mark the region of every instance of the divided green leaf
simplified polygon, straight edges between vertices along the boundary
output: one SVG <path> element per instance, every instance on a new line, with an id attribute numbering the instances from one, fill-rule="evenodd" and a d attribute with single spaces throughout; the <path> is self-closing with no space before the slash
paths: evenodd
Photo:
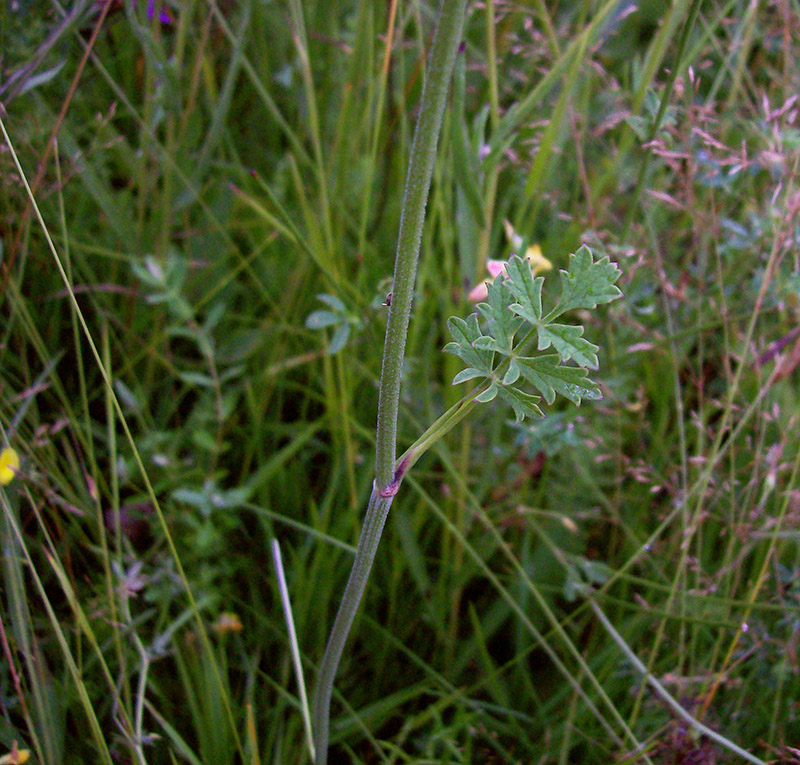
<path id="1" fill-rule="evenodd" d="M 505 272 L 488 285 L 488 298 L 465 320 L 455 317 L 449 318 L 448 327 L 453 340 L 443 349 L 458 356 L 469 366 L 454 377 L 453 385 L 477 378 L 486 378 L 485 386 L 474 399 L 480 403 L 499 398 L 511 406 L 519 423 L 526 417 L 544 416 L 537 403 L 542 399 L 551 405 L 558 394 L 579 405 L 583 399 L 601 399 L 600 386 L 588 377 L 588 369 L 598 369 L 598 347 L 585 338 L 583 326 L 553 322 L 556 318 L 573 309 L 591 309 L 619 298 L 622 294 L 615 284 L 622 272 L 606 257 L 595 261 L 588 247 L 583 246 L 570 258 L 569 271 L 560 271 L 561 295 L 553 310 L 543 314 L 542 299 L 543 277 L 534 277 L 528 260 L 514 255 L 506 265 Z M 535 334 L 539 351 L 551 348 L 556 352 L 537 356 L 522 355 L 522 347 Z M 533 387 L 541 397 L 520 387 L 521 380 Z"/>
<path id="2" fill-rule="evenodd" d="M 521 357 L 516 360 L 520 366 L 522 377 L 535 386 L 541 392 L 547 404 L 552 404 L 555 399 L 555 394 L 559 393 L 579 406 L 582 398 L 593 399 L 598 399 L 602 398 L 599 386 L 588 378 L 588 372 L 585 368 L 560 365 L 560 358 L 556 353 L 533 357 Z"/>
<path id="3" fill-rule="evenodd" d="M 541 397 L 526 392 L 517 388 L 509 387 L 499 387 L 499 397 L 511 406 L 515 414 L 515 419 L 517 423 L 523 422 L 525 416 L 532 417 L 544 417 L 544 414 L 537 404 Z"/>
<path id="4" fill-rule="evenodd" d="M 487 321 L 489 336 L 494 342 L 490 344 L 483 342 L 479 346 L 503 353 L 511 353 L 514 337 L 519 328 L 524 322 L 509 309 L 514 298 L 502 282 L 503 276 L 498 276 L 494 283 L 488 283 L 488 303 L 480 303 L 477 307 Z"/>
<path id="5" fill-rule="evenodd" d="M 610 302 L 622 296 L 621 291 L 615 285 L 621 274 L 619 268 L 606 257 L 594 262 L 591 252 L 584 244 L 570 259 L 569 271 L 560 270 L 562 292 L 560 300 L 549 318 L 553 318 L 574 309 L 583 308 L 594 308 L 598 305 Z"/>
<path id="6" fill-rule="evenodd" d="M 479 372 L 483 376 L 490 376 L 492 369 L 493 355 L 492 351 L 482 350 L 475 347 L 475 343 L 482 335 L 478 322 L 477 314 L 473 313 L 468 317 L 466 321 L 458 317 L 451 317 L 448 321 L 448 328 L 454 341 L 447 344 L 443 350 L 456 355 L 472 368 Z"/>
<path id="7" fill-rule="evenodd" d="M 557 351 L 562 361 L 566 362 L 571 359 L 581 366 L 596 370 L 598 366 L 598 359 L 596 353 L 600 348 L 582 337 L 584 330 L 582 326 L 558 324 L 551 324 L 538 327 L 538 350 L 545 350 L 551 346 Z"/>
<path id="8" fill-rule="evenodd" d="M 527 259 L 514 255 L 509 261 L 507 267 L 508 279 L 504 286 L 513 294 L 517 301 L 510 309 L 516 313 L 535 327 L 542 321 L 542 288 L 544 281 L 543 277 L 533 277 L 530 265 Z"/>

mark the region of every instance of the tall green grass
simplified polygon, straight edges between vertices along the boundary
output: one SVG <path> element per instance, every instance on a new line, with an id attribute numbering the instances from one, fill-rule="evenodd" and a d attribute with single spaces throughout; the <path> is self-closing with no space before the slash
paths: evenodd
<path id="1" fill-rule="evenodd" d="M 351 561 L 372 479 L 377 385 L 401 198 L 436 7 L 419 3 L 243 3 L 166 3 L 172 24 L 148 20 L 146 2 L 111 12 L 93 42 L 94 3 L 70 18 L 30 2 L 0 8 L 0 83 L 27 83 L 1 92 L 5 137 L 0 152 L 0 423 L 3 442 L 22 456 L 21 472 L 0 491 L 3 531 L 0 757 L 17 744 L 39 762 L 309 762 L 291 651 L 268 545 L 280 541 L 306 682 L 312 684 Z M 494 404 L 451 432 L 418 463 L 398 497 L 334 691 L 330 759 L 345 762 L 481 762 L 740 761 L 725 741 L 761 760 L 789 760 L 799 743 L 797 645 L 800 587 L 798 534 L 797 343 L 797 8 L 733 2 L 645 4 L 633 14 L 618 2 L 515 5 L 490 1 L 471 8 L 435 165 L 405 362 L 398 441 L 402 451 L 464 392 L 449 385 L 461 362 L 443 353 L 447 317 L 472 311 L 465 295 L 485 274 L 485 258 L 507 258 L 504 219 L 560 269 L 582 241 L 621 264 L 623 298 L 592 318 L 586 334 L 599 345 L 604 401 L 556 407 L 543 422 L 519 428 Z M 13 155 L 31 185 L 74 78 L 75 88 L 31 205 Z M 698 735 L 654 690 L 653 680 L 724 743 Z M 333 299 L 337 321 L 319 330 L 305 322 Z"/>

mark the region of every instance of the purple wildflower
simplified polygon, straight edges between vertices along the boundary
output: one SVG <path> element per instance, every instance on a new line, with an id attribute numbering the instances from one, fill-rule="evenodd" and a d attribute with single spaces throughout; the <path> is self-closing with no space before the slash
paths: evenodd
<path id="1" fill-rule="evenodd" d="M 172 23 L 172 18 L 163 5 L 162 6 L 159 15 L 159 19 L 160 23 L 168 25 Z M 156 0 L 148 0 L 147 7 L 147 16 L 148 20 L 152 20 L 155 14 L 156 7 Z M 131 0 L 131 4 L 135 8 L 136 4 L 136 0 Z"/>

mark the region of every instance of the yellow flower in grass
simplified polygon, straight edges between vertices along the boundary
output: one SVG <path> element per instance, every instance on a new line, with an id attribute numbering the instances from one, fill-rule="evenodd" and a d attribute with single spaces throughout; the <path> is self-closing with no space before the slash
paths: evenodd
<path id="1" fill-rule="evenodd" d="M 473 302 L 479 302 L 487 299 L 488 293 L 488 283 L 505 271 L 506 261 L 488 259 L 487 268 L 491 278 L 483 281 L 476 285 L 468 295 L 468 299 Z M 552 264 L 543 254 L 538 244 L 532 244 L 525 251 L 524 258 L 529 262 L 533 275 L 552 269 Z M 517 234 L 509 221 L 505 220 L 504 225 L 506 236 L 513 249 L 517 252 L 522 248 L 523 239 Z"/>
<path id="2" fill-rule="evenodd" d="M 239 616 L 235 613 L 231 612 L 223 612 L 212 626 L 213 629 L 219 634 L 223 634 L 229 632 L 239 633 L 244 629 Z"/>
<path id="3" fill-rule="evenodd" d="M 0 485 L 8 485 L 14 478 L 20 466 L 19 456 L 14 449 L 8 447 L 0 451 Z M 0 765 L 2 765 L 2 760 L 0 760 Z"/>
<path id="4" fill-rule="evenodd" d="M 30 759 L 30 751 L 26 749 L 16 749 L 16 741 L 11 752 L 0 757 L 0 765 L 21 765 Z M 3 450 L 3 455 L 4 455 L 7 450 Z"/>
<path id="5" fill-rule="evenodd" d="M 538 244 L 532 244 L 527 249 L 524 256 L 530 263 L 534 275 L 552 269 L 552 264 L 543 254 Z M 504 220 L 504 227 L 507 238 L 513 249 L 518 252 L 521 248 L 523 243 L 522 237 L 517 234 L 512 225 L 508 220 Z"/>

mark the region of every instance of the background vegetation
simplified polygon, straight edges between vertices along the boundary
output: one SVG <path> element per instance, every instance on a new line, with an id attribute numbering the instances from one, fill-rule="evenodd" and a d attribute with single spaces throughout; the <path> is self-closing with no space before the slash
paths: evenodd
<path id="1" fill-rule="evenodd" d="M 30 749 L 34 762 L 308 763 L 298 692 L 269 547 L 272 537 L 281 544 L 306 679 L 312 684 L 350 564 L 373 474 L 377 383 L 403 181 L 436 5 L 420 2 L 222 0 L 146 3 L 18 3 L 0 5 L 0 115 L 10 140 L 0 141 L 0 421 L 3 443 L 21 454 L 21 470 L 0 492 L 2 511 L 0 746 Z M 632 651 L 687 712 L 764 761 L 796 762 L 800 745 L 800 527 L 798 385 L 800 8 L 793 1 L 515 3 L 471 3 L 434 175 L 410 333 L 400 421 L 402 450 L 466 390 L 448 384 L 463 365 L 443 352 L 447 317 L 471 312 L 467 294 L 486 274 L 486 259 L 510 256 L 504 221 L 561 269 L 582 242 L 621 264 L 624 298 L 590 317 L 586 335 L 600 346 L 601 402 L 557 403 L 543 421 L 519 426 L 499 401 L 483 407 L 416 465 L 394 504 L 362 610 L 338 673 L 331 732 L 333 762 L 739 762 L 738 756 L 696 733 L 668 709 L 629 660 Z M 32 208 L 14 153 L 38 205 Z"/>

